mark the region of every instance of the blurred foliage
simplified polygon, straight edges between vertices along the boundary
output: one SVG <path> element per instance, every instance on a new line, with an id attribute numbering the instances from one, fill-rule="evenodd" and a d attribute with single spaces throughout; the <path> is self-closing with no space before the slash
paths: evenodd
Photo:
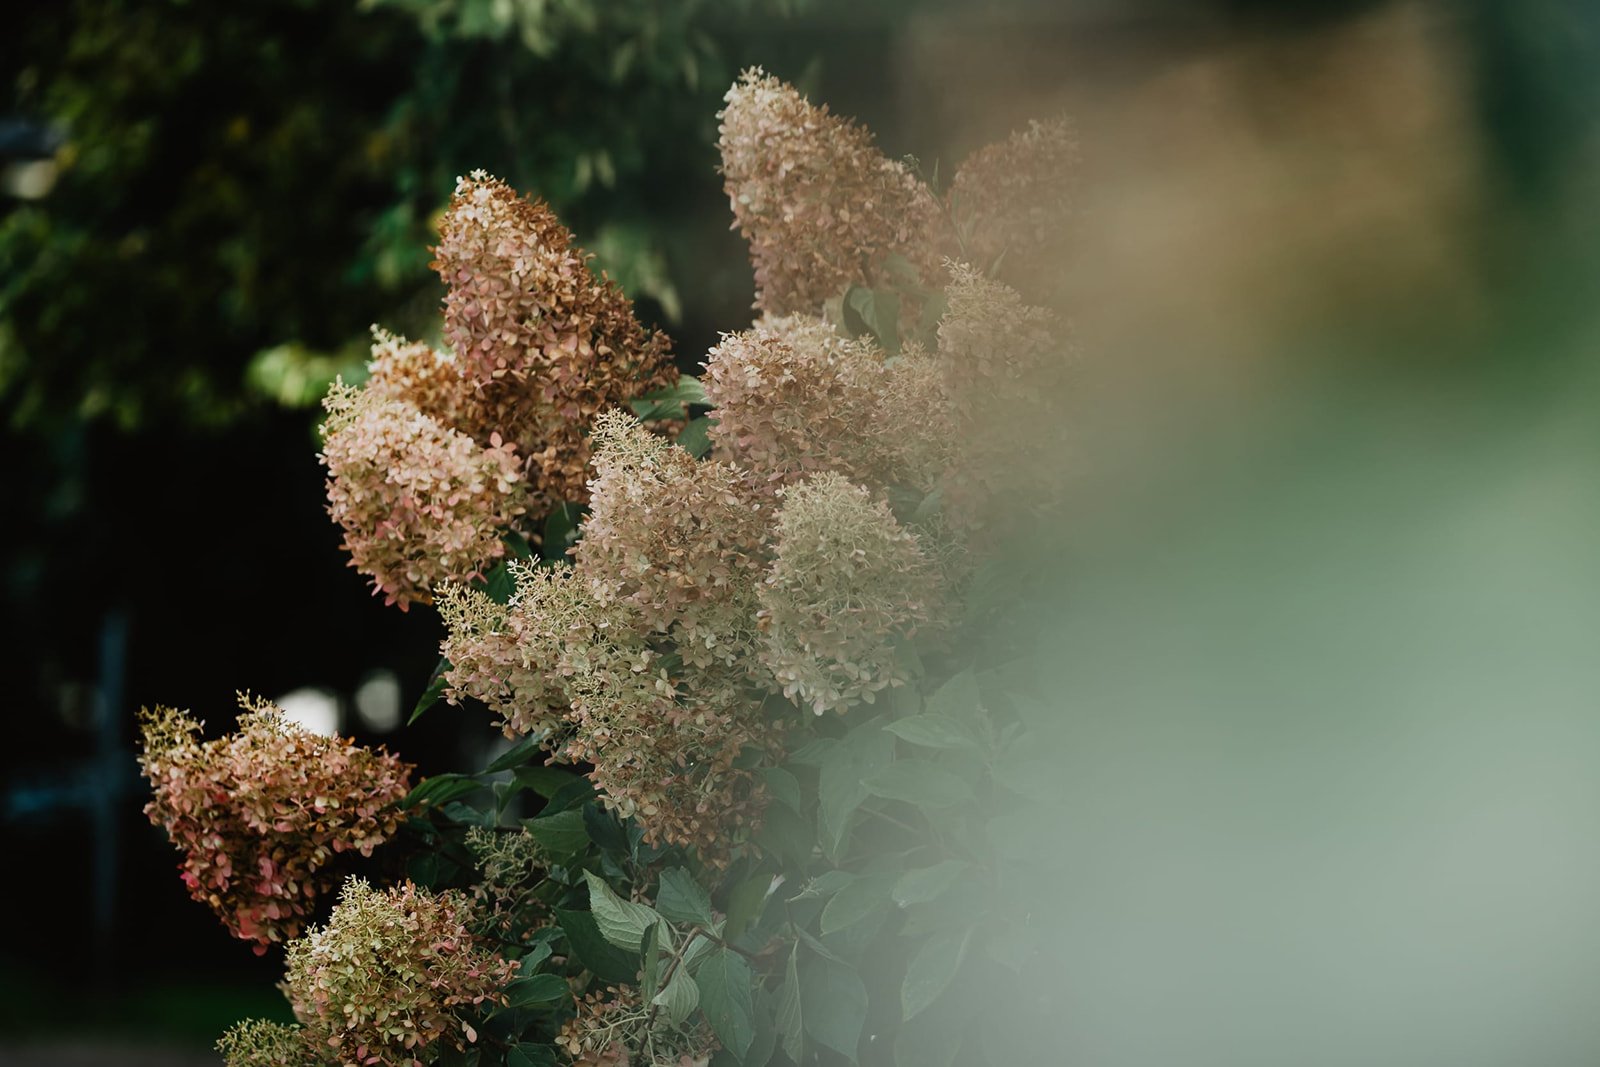
<path id="1" fill-rule="evenodd" d="M 734 73 L 727 42 L 777 24 L 797 0 L 725 0 L 667 5 L 586 0 L 370 0 L 269 0 L 243 5 L 194 4 L 178 0 L 69 0 L 44 17 L 22 18 L 0 42 L 0 68 L 10 72 L 0 110 L 64 131 L 55 189 L 41 200 L 0 200 L 0 418 L 14 430 L 41 430 L 78 420 L 104 420 L 128 430 L 162 420 L 200 427 L 228 424 L 256 397 L 294 403 L 311 394 L 304 386 L 361 362 L 367 325 L 380 319 L 402 329 L 428 322 L 438 294 L 428 263 L 434 220 L 459 174 L 479 166 L 544 195 L 651 317 L 674 321 L 683 311 L 669 229 L 710 186 L 715 103 Z"/>

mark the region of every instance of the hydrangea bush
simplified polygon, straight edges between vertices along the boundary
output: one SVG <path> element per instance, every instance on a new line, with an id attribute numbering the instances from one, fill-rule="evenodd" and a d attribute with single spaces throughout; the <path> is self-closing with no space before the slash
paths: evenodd
<path id="1" fill-rule="evenodd" d="M 330 508 L 354 565 L 392 605 L 434 605 L 443 624 L 442 658 L 416 715 L 448 705 L 501 726 L 513 747 L 481 772 L 439 775 L 414 786 L 395 757 L 303 733 L 254 701 L 233 736 L 205 742 L 187 714 L 161 709 L 144 719 L 152 816 L 184 851 L 183 881 L 256 949 L 287 940 L 285 989 L 299 1024 L 241 1022 L 219 1044 L 230 1067 L 282 1064 L 933 1065 L 1018 1062 L 1014 1012 L 1037 1010 L 1028 988 L 1033 881 L 1006 825 L 1027 802 L 1009 769 L 1027 754 L 1028 686 L 971 595 L 1008 528 L 1059 501 L 1060 400 L 1071 350 L 1055 312 L 1028 304 L 1002 270 L 1026 261 L 1036 273 L 1066 227 L 1075 144 L 1065 123 L 1041 123 L 975 155 L 942 191 L 878 152 L 870 134 L 757 70 L 730 88 L 719 131 L 726 191 L 755 266 L 758 318 L 711 349 L 700 378 L 677 375 L 666 338 L 646 328 L 546 206 L 481 173 L 462 181 L 444 219 L 434 261 L 446 286 L 442 350 L 376 331 L 370 379 L 330 391 L 323 431 Z M 381 846 L 397 879 L 383 889 L 352 878 L 326 913 L 336 857 Z"/>

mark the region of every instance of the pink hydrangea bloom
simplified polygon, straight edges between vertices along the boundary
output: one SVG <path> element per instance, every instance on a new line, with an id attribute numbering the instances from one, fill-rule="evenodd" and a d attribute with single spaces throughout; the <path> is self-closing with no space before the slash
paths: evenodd
<path id="1" fill-rule="evenodd" d="M 526 484 L 514 449 L 494 435 L 485 449 L 471 438 L 438 423 L 406 402 L 336 383 L 323 403 L 328 413 L 322 459 L 328 470 L 329 513 L 345 529 L 344 545 L 353 566 L 371 578 L 388 603 L 430 602 L 434 586 L 447 579 L 464 581 L 481 574 L 485 565 L 505 554 L 499 533 L 526 510 Z"/>
<path id="2" fill-rule="evenodd" d="M 764 319 L 750 330 L 726 335 L 707 355 L 703 384 L 718 416 L 710 434 L 720 456 L 751 472 L 757 481 L 774 489 L 827 469 L 878 488 L 897 484 L 927 491 L 936 483 L 938 466 L 947 441 L 947 429 L 935 415 L 943 407 L 942 382 L 937 363 L 913 345 L 892 360 L 867 341 L 846 339 L 820 318 L 796 315 Z"/>
<path id="3" fill-rule="evenodd" d="M 383 751 L 362 748 L 345 739 L 326 738 L 295 727 L 273 705 L 241 695 L 242 714 L 234 734 L 206 742 L 199 739 L 200 724 L 183 712 L 164 707 L 142 714 L 144 752 L 140 763 L 155 792 L 144 811 L 185 854 L 179 871 L 193 898 L 209 905 L 235 936 L 255 942 L 258 955 L 271 943 L 294 937 L 334 878 L 327 865 L 339 853 L 367 854 L 393 834 L 401 818 L 391 805 L 407 793 L 411 767 Z"/>
<path id="4" fill-rule="evenodd" d="M 770 314 L 815 313 L 852 283 L 872 285 L 883 278 L 890 255 L 898 255 L 914 270 L 931 279 L 939 267 L 932 244 L 943 214 L 933 195 L 904 164 L 884 158 L 866 128 L 811 104 L 791 86 L 752 68 L 727 92 L 718 130 L 725 187 L 738 230 L 749 240 L 757 292 L 756 307 Z"/>

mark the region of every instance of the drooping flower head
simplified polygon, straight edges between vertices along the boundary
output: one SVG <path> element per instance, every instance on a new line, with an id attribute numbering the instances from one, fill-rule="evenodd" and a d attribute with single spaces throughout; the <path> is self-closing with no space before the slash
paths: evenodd
<path id="1" fill-rule="evenodd" d="M 665 335 L 644 329 L 634 316 L 631 302 L 613 281 L 590 270 L 591 256 L 573 244 L 572 237 L 545 202 L 521 197 L 506 184 L 479 171 L 461 180 L 444 218 L 433 265 L 446 285 L 444 337 L 454 350 L 462 374 L 477 388 L 478 419 L 521 449 L 534 487 L 548 502 L 583 501 L 587 469 L 586 430 L 597 413 L 676 380 Z"/>
<path id="2" fill-rule="evenodd" d="M 363 749 L 346 739 L 326 738 L 294 726 L 272 704 L 241 695 L 242 714 L 234 734 L 202 742 L 199 723 L 183 712 L 164 707 L 141 715 L 145 749 L 140 763 L 155 792 L 144 811 L 184 853 L 181 875 L 193 898 L 209 905 L 235 936 L 255 942 L 258 955 L 268 944 L 296 936 L 322 894 L 336 879 L 328 864 L 340 852 L 368 854 L 394 832 L 401 819 L 391 805 L 407 793 L 410 767 L 382 750 Z"/>
<path id="3" fill-rule="evenodd" d="M 846 339 L 820 318 L 797 315 L 765 319 L 750 330 L 727 335 L 707 356 L 703 385 L 718 415 L 710 433 L 719 455 L 756 474 L 758 481 L 775 489 L 822 470 L 837 471 L 853 481 L 877 486 L 906 485 L 926 490 L 935 482 L 942 430 L 937 414 L 941 402 L 938 368 L 921 350 L 909 346 L 892 360 L 867 341 Z"/>
<path id="4" fill-rule="evenodd" d="M 468 436 L 441 424 L 404 401 L 338 383 L 325 398 L 324 448 L 320 458 L 328 470 L 329 513 L 343 528 L 352 566 L 370 577 L 389 603 L 430 602 L 434 587 L 445 580 L 465 581 L 482 574 L 485 566 L 505 554 L 500 532 L 526 510 L 527 488 L 514 449 L 494 435 L 485 449 Z"/>
<path id="5" fill-rule="evenodd" d="M 468 930 L 471 902 L 454 891 L 435 895 L 409 884 L 383 891 L 375 890 L 362 879 L 348 880 L 326 925 L 311 929 L 288 947 L 284 987 L 295 1013 L 316 1047 L 325 1049 L 329 1058 L 345 1064 L 421 1064 L 433 1059 L 440 1044 L 461 1049 L 478 1037 L 470 1019 L 482 1005 L 503 1003 L 502 990 L 515 973 L 516 963 L 495 955 Z"/>
<path id="6" fill-rule="evenodd" d="M 884 274 L 890 256 L 897 255 L 926 277 L 932 277 L 938 262 L 929 258 L 940 211 L 930 192 L 904 164 L 884 158 L 867 129 L 811 104 L 792 87 L 758 69 L 749 69 L 728 92 L 720 118 L 719 141 L 726 190 L 738 229 L 749 241 L 757 292 L 756 307 L 769 314 L 816 313 L 850 284 L 875 284 Z"/>
<path id="7" fill-rule="evenodd" d="M 789 697 L 819 713 L 873 700 L 878 691 L 907 680 L 894 652 L 897 639 L 908 637 L 937 616 L 939 573 L 913 533 L 901 526 L 884 502 L 835 473 L 827 472 L 785 489 L 778 519 L 775 559 L 760 595 L 765 639 L 761 657 Z"/>
<path id="8" fill-rule="evenodd" d="M 962 163 L 948 192 L 951 214 L 964 236 L 964 248 L 950 250 L 985 269 L 999 266 L 999 276 L 1032 296 L 1050 292 L 1049 279 L 1061 271 L 1079 159 L 1079 147 L 1074 128 L 1064 119 L 1036 121 L 1005 139 L 977 150 Z"/>

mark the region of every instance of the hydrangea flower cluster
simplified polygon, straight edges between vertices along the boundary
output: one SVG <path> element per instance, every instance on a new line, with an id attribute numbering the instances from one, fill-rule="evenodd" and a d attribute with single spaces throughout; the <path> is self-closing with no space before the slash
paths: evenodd
<path id="1" fill-rule="evenodd" d="M 814 313 L 851 283 L 873 284 L 884 274 L 889 256 L 899 256 L 927 278 L 938 269 L 929 238 L 940 224 L 941 208 L 932 193 L 904 164 L 884 158 L 868 129 L 807 102 L 793 87 L 753 67 L 728 91 L 720 118 L 719 141 L 726 190 L 737 228 L 749 241 L 757 292 L 756 307 L 769 314 Z"/>
<path id="2" fill-rule="evenodd" d="M 361 879 L 348 880 L 328 922 L 289 945 L 284 987 L 310 1045 L 344 1064 L 423 1064 L 440 1043 L 460 1049 L 478 1038 L 474 1027 L 457 1014 L 481 1005 L 503 1002 L 500 991 L 515 973 L 517 965 L 485 949 L 468 929 L 471 902 L 456 893 L 431 894 L 408 883 L 386 891 L 376 890 Z"/>
<path id="3" fill-rule="evenodd" d="M 770 747 L 775 729 L 762 721 L 753 687 L 764 679 L 758 657 L 757 601 L 772 508 L 733 467 L 702 461 L 649 432 L 630 415 L 611 411 L 595 422 L 592 509 L 572 567 L 516 567 L 517 591 L 504 607 L 474 589 L 450 588 L 439 598 L 448 633 L 440 649 L 449 661 L 447 700 L 475 696 L 500 714 L 509 736 L 540 732 L 553 753 L 593 764 L 592 778 L 614 810 L 639 817 L 650 841 L 696 846 L 711 863 L 728 856 L 720 829 L 752 825 L 764 800 L 756 776 L 732 764 L 746 747 Z"/>
<path id="4" fill-rule="evenodd" d="M 367 393 L 407 404 L 445 427 L 477 439 L 481 436 L 484 440 L 498 430 L 490 423 L 472 383 L 464 377 L 459 361 L 447 350 L 439 350 L 424 342 L 411 341 L 374 325 L 368 376 L 364 388 Z"/>
<path id="5" fill-rule="evenodd" d="M 739 668 L 755 643 L 754 607 L 770 517 L 768 503 L 750 489 L 738 471 L 725 463 L 700 461 L 647 430 L 629 415 L 616 410 L 601 417 L 594 426 L 595 453 L 591 511 L 575 553 L 577 568 L 593 582 L 604 600 L 623 602 L 643 629 L 670 639 L 677 654 L 688 666 Z"/>
<path id="6" fill-rule="evenodd" d="M 493 434 L 487 448 L 402 401 L 346 386 L 337 382 L 323 402 L 328 416 L 322 428 L 325 439 L 321 458 L 328 471 L 329 512 L 345 531 L 343 546 L 351 555 L 351 565 L 370 577 L 389 603 L 406 607 L 413 602 L 429 603 L 434 587 L 446 579 L 465 580 L 482 574 L 484 565 L 504 555 L 500 530 L 526 511 L 526 486 L 515 450 Z"/>
<path id="7" fill-rule="evenodd" d="M 718 415 L 709 433 L 721 456 L 735 460 L 773 490 L 822 470 L 833 470 L 856 481 L 877 486 L 903 485 L 926 490 L 935 485 L 942 446 L 939 423 L 928 416 L 940 407 L 942 388 L 938 365 L 913 344 L 891 361 L 870 341 L 846 339 L 823 319 L 795 315 L 765 319 L 749 330 L 724 336 L 705 359 L 704 388 Z"/>
<path id="8" fill-rule="evenodd" d="M 504 183 L 479 171 L 461 180 L 441 224 L 441 240 L 432 263 L 447 287 L 444 309 L 444 334 L 467 381 L 475 388 L 483 422 L 517 445 L 529 464 L 530 480 L 546 502 L 583 502 L 588 458 L 583 432 L 599 412 L 677 380 L 666 336 L 639 325 L 629 300 L 613 281 L 590 270 L 591 256 L 573 244 L 572 237 L 545 202 L 521 197 Z"/>
<path id="9" fill-rule="evenodd" d="M 940 574 L 913 533 L 900 524 L 884 502 L 831 471 L 785 489 L 777 526 L 776 557 L 761 594 L 761 621 L 766 635 L 761 657 L 788 697 L 820 714 L 873 700 L 877 691 L 906 681 L 896 654 L 896 641 L 910 637 L 937 616 Z"/>
<path id="10" fill-rule="evenodd" d="M 245 1020 L 231 1027 L 218 1042 L 216 1048 L 223 1056 L 225 1067 L 320 1067 L 306 1041 L 302 1027 L 263 1020 Z"/>
<path id="11" fill-rule="evenodd" d="M 1001 277 L 1021 287 L 1035 288 L 1061 266 L 1064 240 L 1072 213 L 1073 186 L 1079 162 L 1079 146 L 1073 126 L 1063 118 L 1050 121 L 1034 121 L 1004 140 L 978 149 L 961 164 L 947 194 L 951 215 L 962 235 L 961 257 L 980 266 L 999 270 Z"/>
<path id="12" fill-rule="evenodd" d="M 155 792 L 144 811 L 184 853 L 181 875 L 193 898 L 209 905 L 235 937 L 253 941 L 258 955 L 271 943 L 297 936 L 319 897 L 335 882 L 328 865 L 338 853 L 357 852 L 365 856 L 395 832 L 400 817 L 391 806 L 407 792 L 410 767 L 391 755 L 359 747 L 346 739 L 325 738 L 294 726 L 272 704 L 240 695 L 243 713 L 233 734 L 210 741 L 199 740 L 201 724 L 182 711 L 164 707 L 141 714 L 145 749 L 140 763 Z"/>
<path id="13" fill-rule="evenodd" d="M 947 388 L 952 433 L 963 442 L 962 452 L 947 465 L 942 487 L 944 513 L 954 526 L 981 537 L 991 502 L 1004 497 L 1035 508 L 1047 508 L 1060 498 L 1062 472 L 1050 465 L 1016 463 L 1017 456 L 1070 454 L 1070 442 L 1057 405 L 1071 384 L 1070 350 L 1063 347 L 1056 318 L 1049 310 L 1028 306 L 1017 292 L 967 264 L 948 263 L 951 281 L 946 291 L 947 310 L 938 327 L 938 354 Z"/>

